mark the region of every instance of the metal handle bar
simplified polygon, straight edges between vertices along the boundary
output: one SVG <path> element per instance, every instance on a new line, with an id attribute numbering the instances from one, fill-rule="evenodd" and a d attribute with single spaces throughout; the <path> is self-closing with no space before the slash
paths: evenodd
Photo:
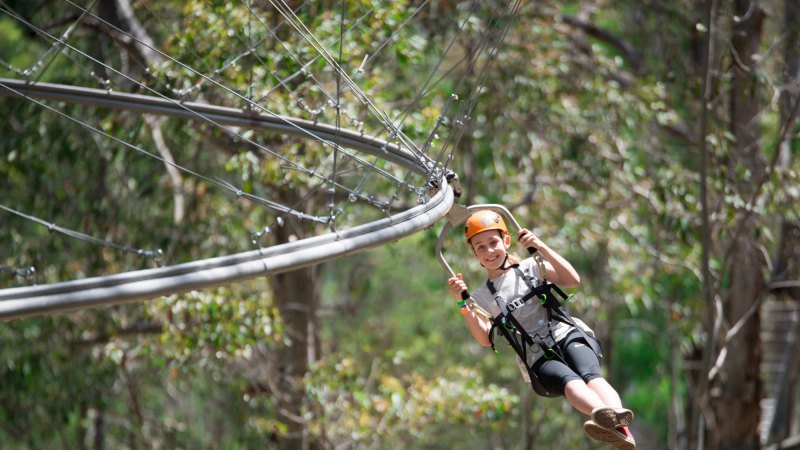
<path id="1" fill-rule="evenodd" d="M 460 207 L 466 209 L 468 213 L 463 215 L 463 219 L 454 224 L 449 220 L 445 224 L 439 235 L 436 246 L 437 258 L 444 269 L 452 278 L 456 274 L 445 259 L 442 252 L 445 239 L 448 232 L 453 225 L 459 225 L 465 221 L 469 214 L 475 211 L 484 209 L 496 212 L 503 216 L 509 226 L 518 234 L 522 228 L 510 212 L 504 206 L 497 204 L 477 204 L 466 207 Z M 529 246 L 528 251 L 532 254 L 538 250 Z M 452 209 L 460 206 L 458 205 L 453 205 Z"/>

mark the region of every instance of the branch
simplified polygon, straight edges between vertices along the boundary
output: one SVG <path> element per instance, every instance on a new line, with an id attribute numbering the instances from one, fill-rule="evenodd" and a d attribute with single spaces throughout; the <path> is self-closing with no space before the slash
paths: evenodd
<path id="1" fill-rule="evenodd" d="M 138 322 L 130 327 L 121 329 L 110 333 L 103 332 L 92 338 L 77 341 L 76 344 L 83 347 L 107 343 L 111 338 L 147 334 L 159 334 L 163 332 L 163 325 L 159 322 Z"/>
<path id="2" fill-rule="evenodd" d="M 581 30 L 587 35 L 599 40 L 609 45 L 619 51 L 621 55 L 637 73 L 641 66 L 641 61 L 640 57 L 632 45 L 628 42 L 606 30 L 600 28 L 593 24 L 571 16 L 555 14 L 554 18 L 568 25 Z"/>
<path id="3" fill-rule="evenodd" d="M 774 444 L 769 447 L 765 447 L 764 450 L 800 450 L 800 435 L 796 435 L 786 439 L 779 444 Z"/>
<path id="4" fill-rule="evenodd" d="M 107 0 L 106 4 L 113 8 L 113 12 L 109 12 L 114 16 L 108 21 L 113 25 L 127 33 L 125 36 L 132 40 L 131 44 L 137 53 L 147 65 L 154 65 L 161 62 L 163 58 L 155 49 L 154 41 L 149 35 L 146 30 L 137 19 L 129 0 Z"/>
<path id="5" fill-rule="evenodd" d="M 713 367 L 709 370 L 708 375 L 709 381 L 713 380 L 724 363 L 727 355 L 728 344 L 741 330 L 748 321 L 755 316 L 756 312 L 764 299 L 764 295 L 761 295 L 751 306 L 745 314 L 738 320 L 736 324 L 727 331 L 720 351 L 717 359 Z"/>
<path id="6" fill-rule="evenodd" d="M 174 201 L 174 207 L 173 220 L 176 225 L 181 224 L 185 216 L 185 197 L 183 191 L 182 177 L 175 164 L 174 158 L 164 138 L 161 126 L 166 119 L 163 117 L 157 118 L 151 115 L 144 115 L 144 120 L 151 129 L 151 135 L 155 146 L 164 161 L 164 165 L 171 181 Z"/>
<path id="7" fill-rule="evenodd" d="M 800 287 L 800 280 L 788 280 L 784 281 L 778 281 L 768 284 L 767 289 L 769 291 L 775 291 L 787 288 L 793 288 Z"/>
<path id="8" fill-rule="evenodd" d="M 683 142 L 692 146 L 697 146 L 698 142 L 698 138 L 694 134 L 694 132 L 686 122 L 682 121 L 675 124 L 659 124 L 660 127 L 670 135 L 682 140 Z"/>

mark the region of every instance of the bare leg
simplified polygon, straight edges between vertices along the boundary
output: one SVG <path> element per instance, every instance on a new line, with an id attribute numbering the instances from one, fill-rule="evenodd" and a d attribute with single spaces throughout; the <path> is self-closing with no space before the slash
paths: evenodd
<path id="1" fill-rule="evenodd" d="M 565 387 L 565 396 L 571 405 L 581 412 L 587 415 L 591 415 L 592 410 L 599 407 L 608 406 L 601 397 L 582 380 L 572 380 L 567 383 Z"/>
<path id="2" fill-rule="evenodd" d="M 602 406 L 609 406 L 614 408 L 618 408 L 622 407 L 621 399 L 616 391 L 603 377 L 599 378 L 596 378 L 590 381 L 587 385 L 601 400 L 603 404 Z"/>

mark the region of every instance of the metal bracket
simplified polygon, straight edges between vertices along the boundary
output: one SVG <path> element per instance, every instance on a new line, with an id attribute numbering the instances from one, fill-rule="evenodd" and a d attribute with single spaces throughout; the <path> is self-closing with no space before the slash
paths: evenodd
<path id="1" fill-rule="evenodd" d="M 455 172 L 448 171 L 445 176 L 446 179 L 453 189 L 454 195 L 456 198 L 460 198 L 462 194 L 462 188 L 458 176 Z"/>
<path id="2" fill-rule="evenodd" d="M 467 207 L 457 204 L 453 204 L 450 209 L 446 217 L 451 226 L 455 227 L 463 223 L 468 219 L 471 214 Z"/>

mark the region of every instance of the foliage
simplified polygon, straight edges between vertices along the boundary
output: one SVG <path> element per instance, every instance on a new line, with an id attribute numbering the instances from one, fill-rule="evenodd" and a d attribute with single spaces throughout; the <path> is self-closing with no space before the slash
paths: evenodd
<path id="1" fill-rule="evenodd" d="M 677 356 L 693 359 L 707 336 L 701 280 L 699 132 L 703 14 L 693 2 L 545 1 L 523 7 L 514 21 L 507 22 L 503 2 L 435 1 L 416 12 L 421 3 L 348 1 L 299 3 L 295 12 L 330 54 L 327 63 L 310 42 L 263 2 L 178 1 L 131 2 L 160 53 L 175 57 L 141 61 L 94 20 L 78 28 L 67 43 L 139 76 L 145 93 L 336 124 L 336 102 L 342 105 L 341 127 L 389 138 L 383 118 L 361 103 L 355 88 L 331 97 L 342 80 L 332 68 L 332 60 L 347 70 L 364 93 L 419 146 L 431 139 L 430 154 L 453 152 L 449 167 L 458 173 L 465 188 L 463 203 L 501 203 L 575 265 L 584 280 L 569 308 L 595 328 L 604 344 L 606 374 L 638 416 L 636 424 L 666 443 L 670 404 L 688 403 L 687 369 Z M 88 244 L 0 211 L 0 267 L 37 267 L 33 280 L 0 271 L 0 287 L 70 280 L 228 254 L 278 242 L 274 235 L 254 237 L 278 217 L 212 182 L 219 178 L 255 195 L 301 190 L 308 208 L 328 213 L 329 196 L 313 173 L 287 168 L 287 160 L 330 173 L 330 149 L 299 136 L 245 131 L 237 138 L 207 123 L 169 118 L 159 124 L 174 159 L 205 177 L 183 176 L 178 186 L 158 159 L 152 123 L 139 114 L 58 103 L 58 108 L 107 134 L 101 135 L 29 101 L 0 96 L 0 204 L 130 248 L 162 249 L 162 261 Z M 287 432 L 278 412 L 279 353 L 294 342 L 265 280 L 256 280 L 132 305 L 14 321 L 0 325 L 0 446 L 19 448 L 84 448 L 98 439 L 109 448 L 264 448 Z M 369 448 L 591 448 L 579 429 L 581 418 L 561 400 L 532 399 L 505 345 L 497 356 L 473 343 L 444 287 L 445 275 L 434 256 L 438 227 L 397 243 L 320 266 L 319 354 L 306 371 L 302 418 L 313 438 L 330 447 Z M 770 171 L 763 180 L 736 160 L 725 111 L 730 73 L 716 77 L 707 144 L 710 160 L 707 177 L 712 216 L 711 272 L 721 295 L 732 277 L 726 246 L 736 238 L 743 213 L 757 218 L 754 242 L 767 254 L 775 253 L 781 219 L 797 220 L 797 138 L 789 141 L 788 166 Z M 772 49 L 781 31 L 772 20 L 763 47 L 766 60 L 756 74 L 766 88 L 760 120 L 764 161 L 779 153 L 781 112 L 768 98 L 778 90 L 783 69 Z M 5 15 L 0 18 L 0 76 L 19 78 L 50 46 Z M 38 80 L 125 90 L 132 81 L 66 51 L 57 52 Z M 401 197 L 405 208 L 425 196 L 383 177 L 366 176 L 343 158 L 344 176 L 363 179 L 362 192 Z M 61 17 L 75 9 L 53 3 L 33 11 L 27 1 L 9 3 L 56 37 L 68 29 Z M 455 231 L 447 238 L 446 257 L 473 287 L 484 277 Z M 458 61 L 485 42 L 485 33 L 507 23 L 511 26 L 495 57 L 470 68 Z M 335 227 L 383 217 L 388 212 L 361 201 L 346 203 Z M 589 34 L 569 19 L 587 20 L 626 44 Z M 186 217 L 180 224 L 173 218 L 176 194 L 186 196 Z M 404 181 L 409 174 L 380 160 L 374 166 Z M 329 227 L 306 224 L 291 232 L 306 235 L 327 232 Z M 751 198 L 735 189 L 741 179 L 760 189 Z M 455 50 L 430 78 L 443 51 L 453 41 Z M 342 9 L 354 31 L 340 39 Z M 137 150 L 117 143 L 114 137 L 141 144 Z M 720 67 L 734 66 L 726 52 Z M 458 146 L 448 146 L 464 131 Z"/>

